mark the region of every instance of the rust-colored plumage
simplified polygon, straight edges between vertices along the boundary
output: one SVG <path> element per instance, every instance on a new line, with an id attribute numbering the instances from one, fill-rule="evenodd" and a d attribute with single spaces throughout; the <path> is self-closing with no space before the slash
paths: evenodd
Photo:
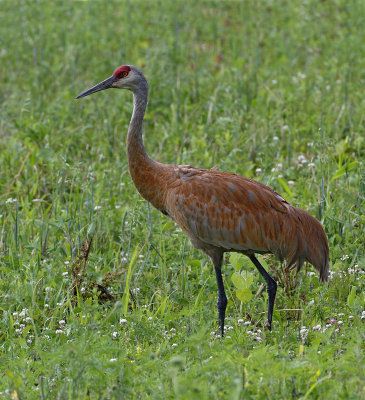
<path id="1" fill-rule="evenodd" d="M 273 253 L 280 261 L 285 261 L 287 266 L 300 268 L 304 261 L 311 263 L 318 272 L 322 281 L 327 281 L 329 266 L 329 249 L 326 235 L 320 223 L 307 212 L 291 205 L 280 195 L 264 184 L 230 173 L 218 171 L 214 168 L 210 170 L 201 169 L 183 165 L 166 165 L 152 160 L 147 154 L 142 142 L 142 123 L 147 103 L 148 89 L 147 81 L 139 69 L 133 66 L 122 66 L 115 71 L 124 70 L 122 75 L 114 73 L 111 77 L 78 96 L 82 97 L 97 91 L 113 87 L 130 89 L 134 95 L 134 109 L 128 132 L 127 145 L 129 168 L 134 183 L 140 194 L 156 208 L 174 220 L 189 237 L 193 245 L 210 256 L 214 265 L 218 284 L 218 304 L 219 318 L 222 335 L 224 331 L 224 320 L 227 301 L 222 281 L 221 270 L 223 254 L 231 251 L 243 253 L 249 257 L 265 279 L 269 296 L 267 325 L 270 329 L 277 284 L 264 269 L 256 258 L 255 254 Z"/>

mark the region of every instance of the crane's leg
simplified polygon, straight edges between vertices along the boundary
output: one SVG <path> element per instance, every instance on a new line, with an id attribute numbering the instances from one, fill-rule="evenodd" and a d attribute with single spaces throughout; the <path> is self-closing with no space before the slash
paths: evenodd
<path id="1" fill-rule="evenodd" d="M 222 264 L 223 255 L 219 254 L 211 257 L 214 265 L 215 270 L 218 289 L 218 299 L 217 304 L 219 320 L 219 324 L 222 338 L 224 335 L 224 327 L 225 315 L 227 304 L 227 298 L 225 293 L 221 270 Z"/>
<path id="2" fill-rule="evenodd" d="M 268 299 L 267 327 L 270 331 L 271 329 L 272 317 L 273 313 L 274 303 L 277 289 L 277 285 L 276 281 L 272 278 L 262 266 L 255 256 L 254 255 L 250 255 L 249 257 L 256 267 L 265 280 L 267 285 Z"/>

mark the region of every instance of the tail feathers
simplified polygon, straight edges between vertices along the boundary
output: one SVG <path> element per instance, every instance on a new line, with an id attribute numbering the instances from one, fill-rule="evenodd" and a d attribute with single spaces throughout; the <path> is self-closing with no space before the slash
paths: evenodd
<path id="1" fill-rule="evenodd" d="M 318 271 L 321 281 L 325 283 L 328 279 L 329 271 L 329 248 L 326 234 L 320 222 L 308 213 L 305 211 L 294 207 L 292 218 L 295 216 L 296 222 L 296 243 L 286 253 L 286 259 L 289 266 L 296 265 L 299 270 L 304 261 L 308 261 Z M 295 240 L 291 242 L 294 244 Z"/>

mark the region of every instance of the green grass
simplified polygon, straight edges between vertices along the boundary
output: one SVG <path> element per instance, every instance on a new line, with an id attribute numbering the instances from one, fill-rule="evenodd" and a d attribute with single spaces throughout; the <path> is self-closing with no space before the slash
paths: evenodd
<path id="1" fill-rule="evenodd" d="M 0 15 L 1 69 L 0 150 L 0 398 L 41 399 L 305 399 L 359 399 L 365 397 L 364 324 L 365 260 L 364 256 L 365 132 L 365 60 L 364 1 L 166 2 L 31 2 L 2 2 Z M 323 222 L 329 239 L 332 274 L 328 285 L 321 285 L 311 266 L 303 267 L 296 290 L 288 295 L 283 287 L 278 290 L 272 333 L 263 330 L 267 297 L 265 291 L 242 305 L 235 296 L 231 276 L 234 270 L 227 255 L 223 274 L 228 295 L 227 336 L 221 341 L 217 335 L 216 280 L 208 258 L 193 248 L 177 226 L 142 200 L 134 188 L 128 172 L 125 148 L 126 132 L 132 108 L 131 93 L 111 90 L 76 102 L 74 96 L 109 76 L 116 66 L 128 63 L 141 67 L 150 81 L 150 99 L 145 122 L 145 140 L 148 151 L 157 160 L 235 172 L 270 185 L 295 205 L 308 210 Z M 72 294 L 72 268 L 85 266 L 78 254 L 84 239 L 94 237 L 77 297 Z M 255 294 L 263 281 L 248 262 L 247 269 L 256 275 L 251 292 Z M 101 285 L 114 295 L 112 301 L 98 301 Z M 271 269 L 280 268 L 277 259 L 264 257 Z M 278 311 L 284 309 L 299 309 L 303 311 Z"/>

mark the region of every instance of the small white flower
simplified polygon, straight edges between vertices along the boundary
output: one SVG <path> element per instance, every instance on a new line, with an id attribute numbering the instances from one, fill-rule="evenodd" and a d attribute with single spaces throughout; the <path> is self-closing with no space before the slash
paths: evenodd
<path id="1" fill-rule="evenodd" d="M 59 335 L 64 333 L 63 330 L 59 329 L 58 329 L 54 332 Z"/>
<path id="2" fill-rule="evenodd" d="M 248 321 L 244 322 L 245 327 L 246 326 L 248 326 L 252 323 L 249 321 Z"/>
<path id="3" fill-rule="evenodd" d="M 67 276 L 68 275 L 68 271 L 66 271 L 62 273 L 63 276 Z"/>
<path id="4" fill-rule="evenodd" d="M 354 321 L 354 316 L 351 315 L 348 317 L 349 321 L 352 321 L 350 322 Z"/>
<path id="5" fill-rule="evenodd" d="M 262 172 L 262 169 L 260 168 L 256 168 L 255 172 L 258 174 Z"/>
<path id="6" fill-rule="evenodd" d="M 176 333 L 176 329 L 175 328 L 171 328 L 170 331 L 172 333 Z"/>
<path id="7" fill-rule="evenodd" d="M 243 324 L 244 322 L 244 320 L 242 319 L 238 319 L 237 323 L 239 324 Z"/>
<path id="8" fill-rule="evenodd" d="M 94 212 L 95 211 L 101 210 L 102 207 L 100 206 L 95 206 L 94 208 Z"/>
<path id="9" fill-rule="evenodd" d="M 59 323 L 60 327 L 63 328 L 64 328 L 65 324 L 65 320 L 60 320 Z"/>
<path id="10" fill-rule="evenodd" d="M 308 166 L 310 168 L 314 168 L 315 166 L 315 164 L 313 163 L 309 163 Z"/>
<path id="11" fill-rule="evenodd" d="M 24 317 L 27 315 L 28 315 L 28 309 L 24 308 L 20 313 L 19 316 L 23 318 Z"/>
<path id="12" fill-rule="evenodd" d="M 128 321 L 126 320 L 128 319 L 121 318 L 119 322 L 120 322 L 121 325 L 126 325 Z"/>
<path id="13" fill-rule="evenodd" d="M 297 78 L 304 79 L 306 78 L 306 75 L 304 73 L 298 72 L 297 76 L 299 77 Z"/>
<path id="14" fill-rule="evenodd" d="M 275 84 L 273 85 L 277 84 L 277 80 L 272 80 L 272 84 Z"/>
<path id="15" fill-rule="evenodd" d="M 279 141 L 279 137 L 278 136 L 274 136 L 273 139 L 273 141 Z"/>
<path id="16" fill-rule="evenodd" d="M 18 200 L 16 199 L 10 198 L 6 200 L 6 204 L 15 202 Z"/>
<path id="17" fill-rule="evenodd" d="M 118 332 L 116 331 L 112 333 L 112 338 L 115 340 L 118 336 Z"/>
<path id="18" fill-rule="evenodd" d="M 70 264 L 70 262 L 68 261 L 64 261 L 64 263 L 66 266 Z"/>
<path id="19" fill-rule="evenodd" d="M 153 319 L 153 317 L 151 315 L 149 318 L 148 316 L 148 321 L 152 321 Z"/>
<path id="20" fill-rule="evenodd" d="M 173 349 L 174 348 L 178 346 L 178 344 L 174 343 L 172 345 Z"/>
<path id="21" fill-rule="evenodd" d="M 115 358 L 113 358 L 108 361 L 112 362 L 116 362 L 118 360 Z"/>
<path id="22" fill-rule="evenodd" d="M 31 318 L 30 317 L 26 317 L 25 320 L 28 324 L 31 322 Z"/>
<path id="23" fill-rule="evenodd" d="M 319 324 L 315 326 L 312 328 L 314 331 L 320 331 L 321 329 L 321 325 Z"/>

